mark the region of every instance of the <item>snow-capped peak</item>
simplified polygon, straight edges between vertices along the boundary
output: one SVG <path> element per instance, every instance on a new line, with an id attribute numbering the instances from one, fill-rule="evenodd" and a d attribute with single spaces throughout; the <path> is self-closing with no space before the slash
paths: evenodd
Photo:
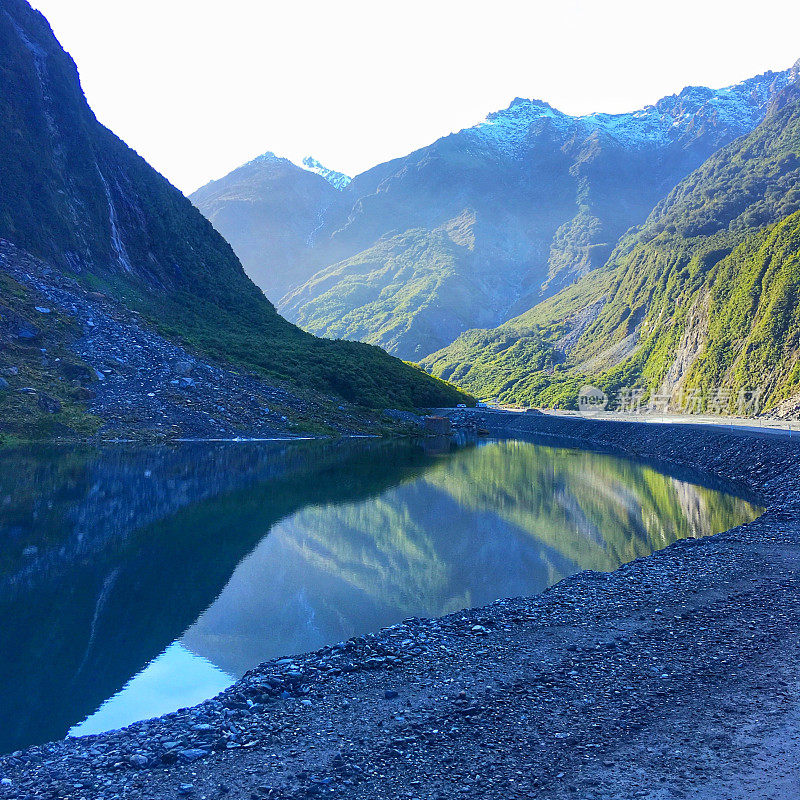
<path id="1" fill-rule="evenodd" d="M 536 121 L 547 121 L 559 128 L 565 127 L 572 121 L 571 117 L 551 107 L 548 103 L 537 100 L 529 100 L 517 97 L 506 109 L 489 114 L 484 122 L 471 129 L 481 140 L 502 150 L 514 150 L 526 137 Z"/>
<path id="2" fill-rule="evenodd" d="M 267 151 L 248 162 L 248 164 L 267 163 L 276 163 L 285 162 L 289 160 L 270 151 Z"/>
<path id="3" fill-rule="evenodd" d="M 742 133 L 752 128 L 763 116 L 771 96 L 790 82 L 794 73 L 789 70 L 780 73 L 769 72 L 735 85 L 716 90 L 703 87 L 687 87 L 678 94 L 663 98 L 655 104 L 629 113 L 615 114 L 596 113 L 579 116 L 564 114 L 543 101 L 517 98 L 506 109 L 489 114 L 484 122 L 463 131 L 496 151 L 512 155 L 518 153 L 532 132 L 547 123 L 563 133 L 570 131 L 588 133 L 596 131 L 631 147 L 641 146 L 649 142 L 675 140 L 696 119 L 721 118 L 734 130 L 739 127 Z"/>
<path id="4" fill-rule="evenodd" d="M 329 169 L 311 156 L 306 156 L 299 164 L 287 157 L 278 155 L 272 151 L 268 151 L 244 164 L 243 168 L 259 166 L 299 168 L 319 175 L 337 189 L 342 190 L 351 183 L 352 178 L 342 173 Z"/>
<path id="5" fill-rule="evenodd" d="M 334 171 L 327 168 L 314 158 L 310 156 L 305 156 L 302 161 L 302 167 L 307 170 L 318 174 L 326 180 L 338 190 L 343 190 L 351 183 L 352 178 L 340 172 Z"/>

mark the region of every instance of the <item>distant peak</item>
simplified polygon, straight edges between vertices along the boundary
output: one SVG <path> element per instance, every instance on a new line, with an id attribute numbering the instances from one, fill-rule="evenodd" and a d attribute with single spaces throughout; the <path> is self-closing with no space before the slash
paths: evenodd
<path id="1" fill-rule="evenodd" d="M 280 156 L 271 151 L 267 151 L 243 165 L 243 167 L 249 167 L 255 165 L 271 164 L 269 165 L 289 164 L 293 163 L 290 160 Z"/>
<path id="2" fill-rule="evenodd" d="M 487 120 L 498 115 L 521 114 L 528 114 L 532 116 L 536 116 L 544 114 L 562 114 L 545 101 L 537 98 L 526 98 L 516 97 L 509 105 L 506 109 L 489 114 Z"/>
<path id="3" fill-rule="evenodd" d="M 329 169 L 314 158 L 310 156 L 305 156 L 302 161 L 302 167 L 308 171 L 316 173 L 322 177 L 338 190 L 343 190 L 351 183 L 352 178 L 343 173 Z"/>
<path id="4" fill-rule="evenodd" d="M 506 109 L 490 113 L 483 122 L 469 130 L 487 144 L 497 149 L 512 152 L 525 140 L 533 124 L 539 121 L 549 121 L 558 126 L 567 125 L 571 118 L 554 108 L 546 102 L 538 99 L 528 99 L 516 97 Z"/>
<path id="5" fill-rule="evenodd" d="M 508 110 L 519 106 L 540 107 L 553 108 L 547 102 L 537 98 L 528 98 L 516 97 L 509 105 Z"/>

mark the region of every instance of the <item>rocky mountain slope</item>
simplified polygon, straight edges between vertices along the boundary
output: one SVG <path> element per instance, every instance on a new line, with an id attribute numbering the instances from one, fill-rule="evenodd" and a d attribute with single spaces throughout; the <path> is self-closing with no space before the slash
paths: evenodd
<path id="1" fill-rule="evenodd" d="M 283 163 L 277 176 L 273 163 L 245 167 L 199 191 L 191 198 L 239 253 L 248 272 L 287 317 L 313 333 L 376 343 L 403 357 L 416 360 L 451 342 L 462 331 L 479 326 L 493 327 L 525 311 L 606 262 L 621 236 L 632 226 L 642 223 L 652 209 L 677 183 L 715 152 L 758 124 L 772 98 L 789 83 L 789 71 L 765 74 L 721 90 L 693 87 L 630 114 L 569 116 L 540 101 L 516 99 L 507 109 L 490 115 L 484 123 L 438 140 L 430 146 L 361 174 L 339 192 L 315 183 L 322 200 L 298 188 L 310 183 L 310 176 Z M 253 243 L 279 226 L 283 212 L 291 218 L 286 234 L 292 246 L 279 253 L 267 246 L 255 251 Z"/>
<path id="2" fill-rule="evenodd" d="M 682 182 L 654 210 L 641 229 L 624 238 L 605 267 L 496 330 L 471 331 L 423 363 L 435 374 L 445 376 L 482 395 L 528 403 L 573 404 L 579 389 L 587 381 L 618 397 L 633 386 L 650 398 L 681 395 L 696 410 L 737 411 L 742 393 L 759 393 L 761 405 L 785 413 L 796 406 L 800 385 L 798 293 L 800 289 L 800 108 L 800 61 L 792 72 L 795 82 L 776 96 L 764 121 L 749 135 L 721 150 Z"/>
<path id="3" fill-rule="evenodd" d="M 351 177 L 340 172 L 328 168 L 316 159 L 310 156 L 305 156 L 302 161 L 302 166 L 306 169 L 321 176 L 336 189 L 341 190 L 347 187 L 352 181 Z"/>
<path id="4" fill-rule="evenodd" d="M 0 314 L 0 433 L 32 433 L 43 418 L 46 429 L 85 432 L 108 417 L 105 405 L 91 406 L 106 373 L 124 374 L 127 380 L 119 399 L 140 409 L 152 398 L 182 389 L 180 369 L 155 369 L 154 383 L 141 377 L 153 364 L 154 351 L 164 354 L 165 365 L 194 360 L 237 381 L 236 370 L 250 373 L 268 396 L 270 387 L 290 388 L 295 398 L 314 396 L 319 402 L 315 413 L 305 406 L 305 425 L 327 404 L 336 408 L 341 401 L 372 406 L 450 403 L 462 397 L 447 386 L 369 346 L 318 340 L 283 320 L 246 275 L 229 245 L 181 194 L 96 119 L 84 98 L 75 64 L 58 43 L 44 17 L 23 0 L 0 0 L 0 240 L 2 244 Z M 219 379 L 197 382 L 211 427 L 228 409 Z M 86 345 L 99 320 L 112 318 L 121 326 L 115 341 L 122 355 Z M 139 415 L 140 424 L 160 431 L 176 422 L 163 407 Z M 181 396 L 171 407 L 180 418 L 194 400 Z M 255 420 L 229 413 L 233 425 L 249 429 Z M 138 339 L 140 330 L 152 337 L 150 350 Z M 308 176 L 335 191 L 323 178 L 309 172 Z M 87 406 L 99 414 L 99 421 L 87 417 Z"/>

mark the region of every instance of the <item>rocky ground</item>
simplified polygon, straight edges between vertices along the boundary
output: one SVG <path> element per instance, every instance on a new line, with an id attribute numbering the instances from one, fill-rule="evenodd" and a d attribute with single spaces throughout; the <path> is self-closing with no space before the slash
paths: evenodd
<path id="1" fill-rule="evenodd" d="M 784 401 L 778 405 L 773 414 L 778 419 L 796 420 L 800 419 L 800 393 Z"/>
<path id="2" fill-rule="evenodd" d="M 437 620 L 409 619 L 393 628 L 308 654 L 263 664 L 213 701 L 117 732 L 41 746 L 0 758 L 0 798 L 351 798 L 652 798 L 790 798 L 800 796 L 800 574 L 800 443 L 785 437 L 473 411 L 476 425 L 500 435 L 524 435 L 554 442 L 612 450 L 713 473 L 761 499 L 767 511 L 753 523 L 707 539 L 685 540 L 609 574 L 580 573 L 534 598 L 511 599 Z"/>
<path id="3" fill-rule="evenodd" d="M 58 429 L 72 400 L 94 418 L 102 438 L 187 438 L 268 437 L 304 434 L 308 432 L 346 434 L 373 432 L 380 427 L 362 410 L 325 397 L 302 396 L 280 385 L 212 363 L 162 336 L 140 316 L 102 294 L 86 290 L 6 242 L 0 240 L 0 276 L 9 276 L 25 292 L 23 297 L 6 290 L 6 298 L 0 294 L 0 401 L 18 395 L 50 422 L 49 435 L 74 435 L 74 431 Z M 13 420 L 13 409 L 3 415 Z M 30 426 L 41 422 L 33 415 Z"/>

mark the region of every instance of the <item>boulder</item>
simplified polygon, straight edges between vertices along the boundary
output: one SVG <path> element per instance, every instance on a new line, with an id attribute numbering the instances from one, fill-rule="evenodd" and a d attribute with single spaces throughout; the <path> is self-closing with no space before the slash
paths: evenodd
<path id="1" fill-rule="evenodd" d="M 187 360 L 178 360 L 173 365 L 173 370 L 176 375 L 181 376 L 188 376 L 192 373 L 194 366 L 192 362 Z"/>
<path id="2" fill-rule="evenodd" d="M 450 435 L 452 431 L 452 423 L 450 419 L 446 417 L 436 416 L 426 416 L 424 419 L 424 424 L 425 430 L 431 433 L 439 435 Z"/>
<path id="3" fill-rule="evenodd" d="M 37 339 L 40 335 L 39 329 L 28 323 L 22 322 L 17 325 L 16 335 L 19 340 L 26 341 L 32 341 Z"/>

